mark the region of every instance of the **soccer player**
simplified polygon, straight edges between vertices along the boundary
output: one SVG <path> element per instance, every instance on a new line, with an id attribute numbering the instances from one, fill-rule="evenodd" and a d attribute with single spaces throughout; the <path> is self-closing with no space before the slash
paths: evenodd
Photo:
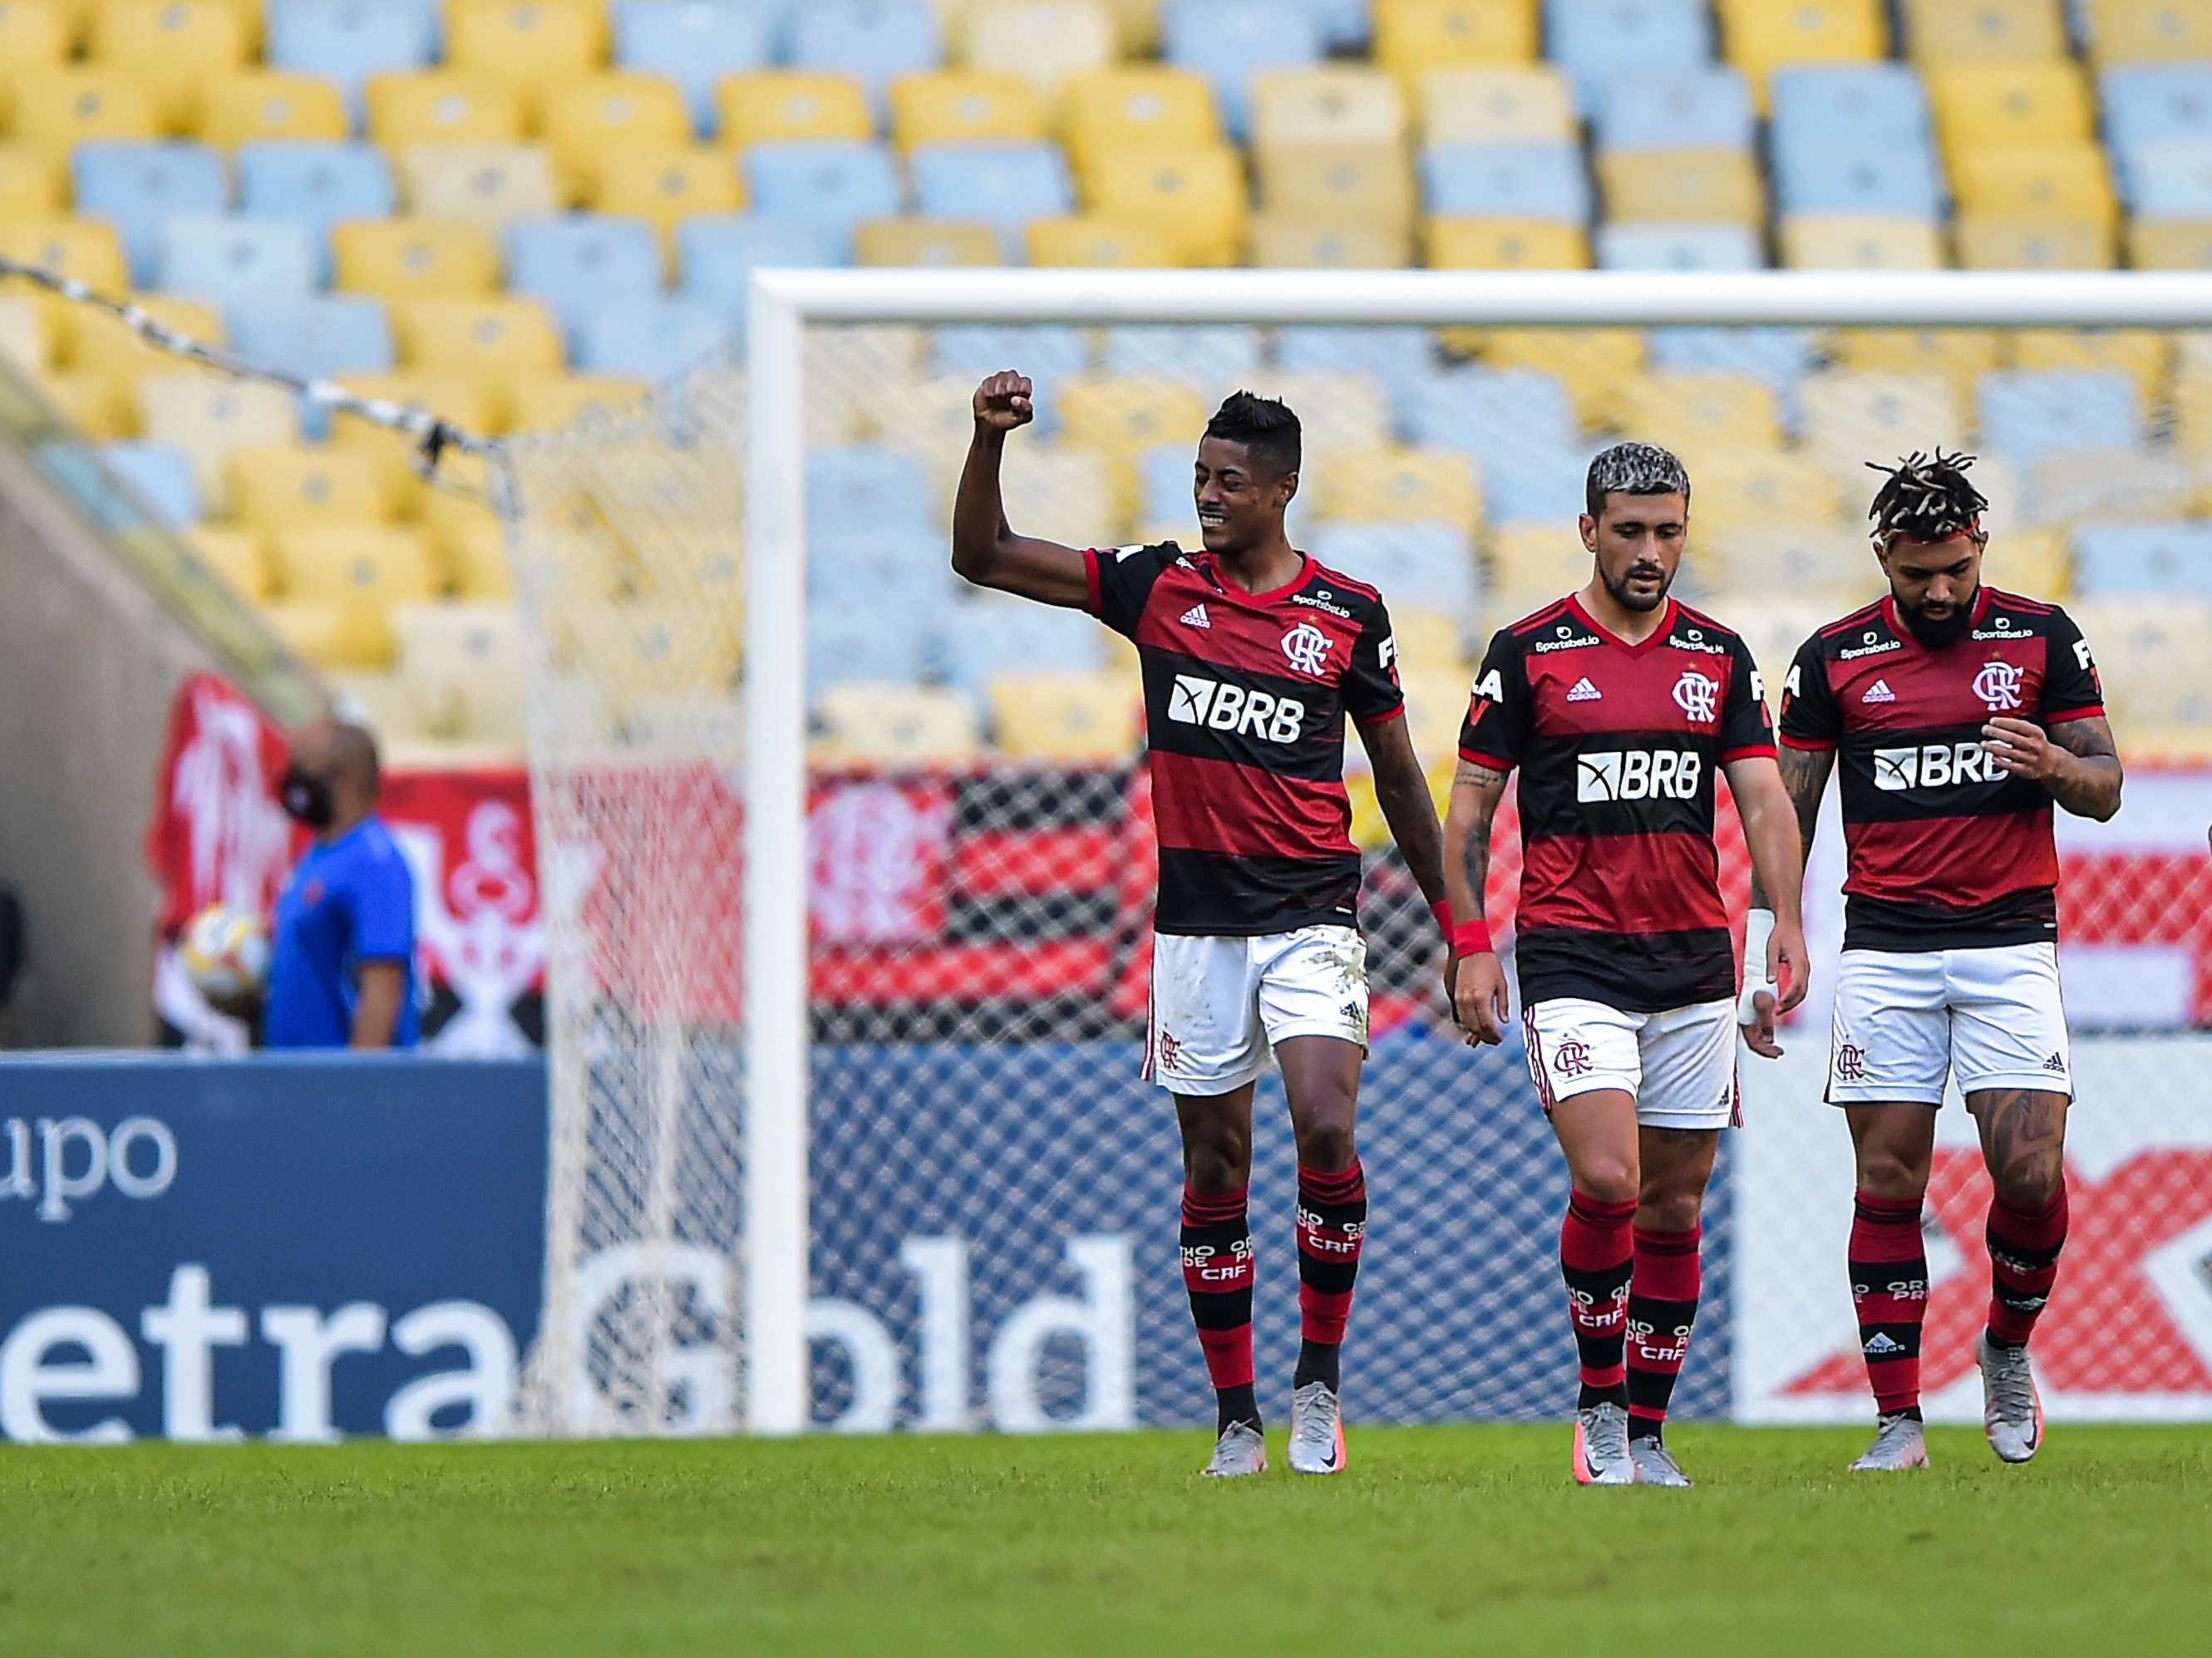
<path id="1" fill-rule="evenodd" d="M 1856 1155 L 1856 1206 L 1847 1258 L 1862 1347 L 1879 1416 L 1876 1439 L 1853 1469 L 1881 1472 L 1927 1466 L 1918 1388 L 1928 1275 L 1921 1218 L 1946 1076 L 1954 1076 L 1978 1127 L 1994 1193 L 1986 1224 L 1993 1293 L 1978 1350 L 1988 1440 L 2004 1461 L 2028 1461 L 2041 1442 L 2041 1412 L 2027 1345 L 2052 1286 L 2069 1219 L 2061 1156 L 2072 1084 L 2057 961 L 2053 805 L 2103 821 L 2118 811 L 2123 779 L 2089 647 L 2063 610 L 1982 585 L 1984 500 L 1966 477 L 1971 456 L 1905 459 L 1873 501 L 1873 543 L 1890 595 L 1820 630 L 1799 651 L 1785 683 L 1781 723 L 1783 775 L 1809 850 L 1825 786 L 1841 755 L 1841 804 L 1849 867 L 1826 1099 L 1845 1110 Z"/>
<path id="2" fill-rule="evenodd" d="M 1607 449 L 1590 464 L 1581 534 L 1595 567 L 1586 587 L 1498 632 L 1480 667 L 1464 728 L 1445 834 L 1455 932 L 1455 1009 L 1472 1042 L 1498 1043 L 1508 1013 L 1506 983 L 1483 916 L 1493 817 L 1510 773 L 1518 766 L 1523 859 L 1516 957 L 1528 1067 L 1571 1175 L 1559 1250 L 1580 1363 L 1573 1469 L 1582 1484 L 1691 1484 L 1663 1443 L 1663 1425 L 1698 1306 L 1701 1207 L 1723 1128 L 1735 1121 L 1737 1028 L 1758 1053 L 1774 1054 L 1773 1019 L 1803 999 L 1808 978 L 1797 899 L 1802 865 L 1796 823 L 1781 782 L 1759 671 L 1737 635 L 1668 597 L 1688 532 L 1691 481 L 1673 454 L 1633 441 Z M 1757 977 L 1784 987 L 1741 998 L 1715 841 L 1716 772 L 1725 772 L 1755 865 L 1779 901 Z"/>
<path id="3" fill-rule="evenodd" d="M 1381 808 L 1425 896 L 1446 920 L 1437 816 L 1407 731 L 1390 623 L 1380 594 L 1292 548 L 1283 519 L 1299 484 L 1301 426 L 1285 404 L 1239 392 L 1220 405 L 1197 449 L 1194 490 L 1203 550 L 1155 545 L 1085 552 L 1015 534 L 1003 515 L 1000 468 L 1007 434 L 1034 418 L 1032 382 L 1010 371 L 982 381 L 974 398 L 975 430 L 954 511 L 952 567 L 975 584 L 1090 612 L 1136 644 L 1142 667 L 1160 862 L 1146 1073 L 1175 1096 L 1186 1168 L 1181 1238 L 1184 1278 L 1218 1410 L 1211 1476 L 1257 1475 L 1267 1467 L 1250 1329 L 1255 1262 L 1247 1223 L 1254 1086 L 1272 1056 L 1281 1070 L 1296 1139 L 1302 1345 L 1293 1382 L 1289 1463 L 1297 1473 L 1333 1474 L 1344 1466 L 1339 1365 L 1364 1230 L 1368 1196 L 1353 1139 L 1358 1084 L 1367 1042 L 1368 991 L 1356 909 L 1362 873 L 1341 770 L 1346 714 L 1368 750 Z"/>

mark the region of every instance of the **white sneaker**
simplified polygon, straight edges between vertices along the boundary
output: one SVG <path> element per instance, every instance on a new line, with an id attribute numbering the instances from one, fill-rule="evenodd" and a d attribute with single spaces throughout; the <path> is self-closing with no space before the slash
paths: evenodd
<path id="1" fill-rule="evenodd" d="M 1984 1382 L 1985 1434 L 1996 1454 L 2007 1463 L 2025 1463 L 2039 1451 L 2043 1433 L 2043 1412 L 2027 1348 L 1992 1347 L 1985 1333 L 1978 1339 L 1977 1357 Z"/>
<path id="2" fill-rule="evenodd" d="M 1850 1472 L 1891 1472 L 1925 1468 L 1929 1466 L 1923 1423 L 1899 1412 L 1878 1416 L 1877 1434 L 1869 1450 L 1850 1466 Z"/>
<path id="3" fill-rule="evenodd" d="M 1315 1381 L 1297 1390 L 1292 1396 L 1288 1455 L 1291 1470 L 1300 1474 L 1325 1475 L 1341 1472 L 1346 1460 L 1339 1398 L 1323 1382 Z"/>
<path id="4" fill-rule="evenodd" d="M 1255 1476 L 1265 1473 L 1267 1465 L 1264 1436 L 1259 1430 L 1249 1423 L 1236 1422 L 1220 1435 L 1208 1466 L 1202 1472 L 1205 1477 L 1230 1478 Z"/>
<path id="5" fill-rule="evenodd" d="M 1574 1473 L 1578 1484 L 1621 1486 L 1635 1483 L 1636 1473 L 1627 1439 L 1627 1413 L 1624 1407 L 1608 1401 L 1577 1411 L 1573 1444 Z"/>
<path id="6" fill-rule="evenodd" d="M 1674 1488 L 1691 1488 L 1693 1484 L 1660 1440 L 1648 1436 L 1631 1440 L 1629 1448 L 1636 1484 Z"/>

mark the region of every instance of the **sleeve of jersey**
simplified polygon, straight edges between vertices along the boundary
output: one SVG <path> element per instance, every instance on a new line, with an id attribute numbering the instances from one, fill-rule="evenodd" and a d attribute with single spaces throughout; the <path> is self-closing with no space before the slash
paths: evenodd
<path id="1" fill-rule="evenodd" d="M 1405 714 L 1405 701 L 1398 672 L 1395 635 L 1386 608 L 1379 604 L 1354 642 L 1351 664 L 1344 685 L 1346 713 L 1362 726 L 1375 726 Z"/>
<path id="2" fill-rule="evenodd" d="M 1087 610 L 1113 630 L 1133 639 L 1152 586 L 1177 550 L 1160 545 L 1115 550 L 1088 550 L 1084 553 L 1088 588 Z"/>
<path id="3" fill-rule="evenodd" d="M 1772 758 L 1776 753 L 1774 727 L 1765 698 L 1763 677 L 1747 647 L 1740 638 L 1735 641 L 1729 683 L 1723 710 L 1721 760 L 1723 764 L 1747 758 Z"/>
<path id="4" fill-rule="evenodd" d="M 395 850 L 388 856 L 370 860 L 362 871 L 355 892 L 356 925 L 355 955 L 362 960 L 405 960 L 412 956 L 414 946 L 412 882 L 406 864 Z"/>
<path id="5" fill-rule="evenodd" d="M 2053 611 L 2050 630 L 2041 719 L 2045 725 L 2104 716 L 2106 712 L 2100 677 L 2090 647 L 2075 623 L 2062 608 Z"/>
<path id="6" fill-rule="evenodd" d="M 1459 740 L 1458 756 L 1466 762 L 1501 772 L 1510 772 L 1523 757 L 1528 723 L 1528 694 L 1520 652 L 1510 634 L 1502 630 L 1495 635 L 1479 671 Z"/>
<path id="7" fill-rule="evenodd" d="M 1781 707 L 1780 742 L 1792 748 L 1808 750 L 1832 749 L 1839 744 L 1842 730 L 1821 640 L 1817 634 L 1801 647 L 1785 680 Z"/>

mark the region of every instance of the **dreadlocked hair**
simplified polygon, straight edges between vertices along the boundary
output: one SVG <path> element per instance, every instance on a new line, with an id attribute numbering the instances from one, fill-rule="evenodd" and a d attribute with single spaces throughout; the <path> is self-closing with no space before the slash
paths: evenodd
<path id="1" fill-rule="evenodd" d="M 1877 492 L 1868 515 L 1874 524 L 1873 538 L 1885 545 L 1899 537 L 1925 542 L 1942 541 L 1963 533 L 1978 533 L 1979 516 L 1990 503 L 1965 476 L 1976 457 L 1961 453 L 1946 455 L 1938 446 L 1932 458 L 1915 451 L 1893 468 L 1869 461 L 1869 468 L 1887 474 L 1888 481 Z"/>

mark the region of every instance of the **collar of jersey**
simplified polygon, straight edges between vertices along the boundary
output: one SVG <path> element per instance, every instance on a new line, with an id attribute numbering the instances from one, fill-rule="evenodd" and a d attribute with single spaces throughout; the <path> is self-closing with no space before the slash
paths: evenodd
<path id="1" fill-rule="evenodd" d="M 1622 639 L 1595 621 L 1583 605 L 1577 594 L 1569 594 L 1565 601 L 1575 615 L 1607 645 L 1632 657 L 1642 655 L 1660 646 L 1670 636 L 1678 617 L 1679 605 L 1670 596 L 1666 601 L 1667 609 L 1660 625 L 1644 641 L 1633 643 Z"/>
<path id="2" fill-rule="evenodd" d="M 1883 619 L 1893 635 L 1909 648 L 1925 653 L 1954 647 L 1936 647 L 1926 645 L 1904 621 L 1892 593 L 1885 596 L 1881 602 Z M 1979 586 L 1972 621 L 1972 628 L 1978 630 L 1984 623 L 1992 604 L 1991 592 L 1985 582 Z"/>
<path id="3" fill-rule="evenodd" d="M 1257 607 L 1263 607 L 1296 591 L 1307 583 L 1314 567 L 1310 556 L 1299 550 L 1300 565 L 1297 572 L 1288 582 L 1276 589 L 1257 593 L 1249 592 L 1228 579 L 1221 570 L 1217 556 L 1207 551 L 1200 555 L 1205 562 L 1203 567 L 1218 592 L 1230 600 Z"/>

